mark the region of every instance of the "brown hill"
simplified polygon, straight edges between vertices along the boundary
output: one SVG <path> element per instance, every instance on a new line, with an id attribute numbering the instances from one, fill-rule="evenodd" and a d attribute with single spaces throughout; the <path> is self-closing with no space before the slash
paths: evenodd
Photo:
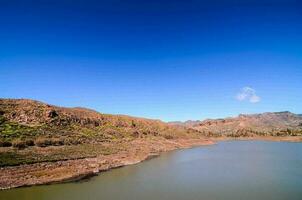
<path id="1" fill-rule="evenodd" d="M 167 124 L 159 120 L 153 120 L 128 116 L 103 114 L 90 109 L 82 108 L 69 108 L 59 107 L 32 100 L 24 99 L 0 99 L 0 139 L 4 141 L 11 141 L 18 138 L 22 140 L 26 139 L 49 138 L 54 138 L 74 143 L 92 143 L 99 142 L 122 139 L 127 139 L 140 138 L 152 136 L 161 137 L 168 139 L 191 136 L 194 132 L 190 131 L 183 127 L 178 127 Z"/>
<path id="2" fill-rule="evenodd" d="M 194 123 L 185 123 L 184 126 L 197 130 L 207 135 L 211 136 L 218 136 L 222 135 L 229 136 L 241 136 L 264 135 L 280 136 L 289 135 L 301 135 L 302 131 L 302 117 L 287 111 L 283 112 L 271 112 L 260 114 L 244 115 L 242 114 L 237 117 L 221 119 L 198 121 Z"/>

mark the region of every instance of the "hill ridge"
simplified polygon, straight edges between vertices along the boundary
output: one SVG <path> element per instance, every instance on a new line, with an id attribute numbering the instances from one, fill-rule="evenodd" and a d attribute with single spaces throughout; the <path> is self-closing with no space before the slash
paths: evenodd
<path id="1" fill-rule="evenodd" d="M 123 115 L 118 115 L 104 114 L 91 109 L 81 108 L 69 108 L 50 105 L 39 101 L 26 99 L 0 99 L 0 115 L 1 119 L 0 124 L 0 139 L 10 141 L 19 138 L 23 139 L 28 138 L 35 139 L 39 137 L 56 138 L 61 138 L 61 137 L 79 140 L 82 142 L 91 142 L 118 139 L 132 138 L 155 137 L 174 138 L 183 137 L 187 137 L 189 133 L 193 132 L 184 127 L 177 127 L 158 120 L 135 117 Z"/>

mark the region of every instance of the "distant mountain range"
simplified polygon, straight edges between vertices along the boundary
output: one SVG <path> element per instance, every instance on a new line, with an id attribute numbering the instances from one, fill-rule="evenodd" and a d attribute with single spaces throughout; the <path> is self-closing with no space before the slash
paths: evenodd
<path id="1" fill-rule="evenodd" d="M 302 128 L 302 114 L 296 114 L 286 111 L 283 112 L 269 112 L 261 114 L 254 114 L 248 115 L 246 114 L 242 114 L 237 117 L 232 117 L 221 119 L 209 119 L 201 121 L 197 120 L 198 121 L 175 122 L 171 122 L 171 124 L 185 127 L 193 129 L 210 136 L 210 135 L 214 135 L 237 136 L 248 136 L 253 134 L 260 135 L 274 135 L 278 136 L 285 135 L 300 135 Z"/>

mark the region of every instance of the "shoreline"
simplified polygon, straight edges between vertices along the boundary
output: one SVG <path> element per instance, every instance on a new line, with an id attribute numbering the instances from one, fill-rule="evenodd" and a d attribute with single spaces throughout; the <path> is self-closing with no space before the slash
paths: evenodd
<path id="1" fill-rule="evenodd" d="M 46 162 L 13 166 L 9 166 L 0 168 L 0 190 L 5 190 L 9 189 L 39 185 L 44 185 L 62 183 L 77 181 L 90 177 L 109 170 L 125 166 L 139 163 L 143 161 L 151 159 L 160 155 L 160 153 L 179 149 L 183 149 L 198 146 L 210 145 L 215 144 L 212 140 L 204 139 L 178 139 L 180 140 L 149 141 L 135 140 L 130 142 L 129 146 L 133 147 L 129 151 L 119 152 L 112 155 L 100 155 L 94 158 L 87 158 L 71 160 L 51 162 Z"/>
<path id="2" fill-rule="evenodd" d="M 263 141 L 280 142 L 302 142 L 302 136 L 256 136 L 254 137 L 236 137 L 238 138 L 232 137 L 227 137 L 211 138 L 212 140 L 217 142 L 224 141 Z"/>
<path id="3" fill-rule="evenodd" d="M 213 138 L 189 139 L 165 140 L 136 140 L 132 141 L 128 144 L 130 148 L 126 151 L 119 152 L 111 155 L 100 155 L 96 157 L 71 160 L 38 163 L 4 167 L 0 168 L 0 190 L 4 190 L 23 187 L 27 187 L 39 185 L 46 185 L 71 182 L 78 181 L 89 178 L 103 172 L 129 165 L 133 165 L 160 156 L 161 153 L 179 149 L 185 149 L 200 146 L 200 147 L 209 145 L 213 145 L 223 141 L 262 141 L 285 142 L 302 142 L 302 137 L 300 136 L 277 137 L 269 136 L 270 137 L 229 138 L 225 137 Z"/>

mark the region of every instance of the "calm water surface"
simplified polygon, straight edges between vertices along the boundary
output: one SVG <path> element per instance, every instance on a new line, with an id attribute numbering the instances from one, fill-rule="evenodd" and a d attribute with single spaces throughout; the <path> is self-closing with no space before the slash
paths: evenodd
<path id="1" fill-rule="evenodd" d="M 117 169 L 103 173 L 89 180 L 73 183 L 31 187 L 0 191 L 0 200 L 8 200 L 12 199 L 17 200 L 58 200 L 62 199 L 67 200 L 137 200 L 216 200 L 220 199 L 227 200 L 271 199 L 298 200 L 302 200 L 302 143 L 270 142 L 248 141 L 238 141 L 234 142 L 222 142 L 216 145 L 176 151 L 162 154 L 160 157 L 138 164 Z"/>

